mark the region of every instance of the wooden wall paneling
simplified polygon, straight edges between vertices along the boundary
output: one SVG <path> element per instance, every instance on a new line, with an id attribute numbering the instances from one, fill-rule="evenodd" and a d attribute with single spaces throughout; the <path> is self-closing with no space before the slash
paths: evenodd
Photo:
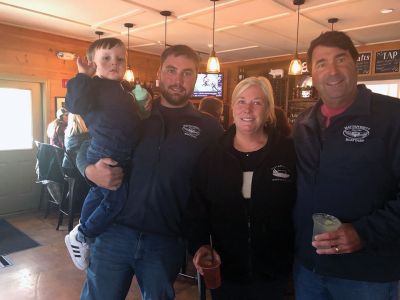
<path id="1" fill-rule="evenodd" d="M 32 30 L 1 24 L 0 25 L 0 34 L 1 38 L 0 51 L 0 72 L 2 77 L 6 79 L 11 78 L 18 80 L 48 82 L 44 91 L 46 100 L 45 102 L 44 115 L 48 117 L 43 121 L 47 124 L 54 118 L 55 112 L 54 100 L 56 96 L 65 96 L 67 90 L 62 87 L 62 79 L 68 79 L 72 77 L 76 74 L 77 70 L 75 62 L 58 59 L 56 56 L 56 51 L 64 51 L 73 52 L 81 56 L 85 55 L 89 42 Z M 159 65 L 159 56 L 132 51 L 132 65 L 139 75 L 141 81 L 155 81 L 157 72 Z"/>

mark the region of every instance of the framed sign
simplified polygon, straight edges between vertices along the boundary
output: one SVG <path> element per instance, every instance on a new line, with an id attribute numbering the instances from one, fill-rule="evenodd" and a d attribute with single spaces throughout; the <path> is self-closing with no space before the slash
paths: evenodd
<path id="1" fill-rule="evenodd" d="M 363 53 L 359 53 L 359 56 L 356 62 L 357 73 L 360 75 L 366 75 L 370 74 L 371 70 L 371 56 L 372 58 L 371 52 L 361 52 Z"/>
<path id="2" fill-rule="evenodd" d="M 57 110 L 63 107 L 65 107 L 65 97 L 55 97 L 55 112 L 56 114 Z"/>
<path id="3" fill-rule="evenodd" d="M 396 49 L 398 50 L 392 50 L 378 51 L 376 52 L 375 63 L 375 73 L 398 73 L 399 71 L 400 57 L 400 49 Z"/>

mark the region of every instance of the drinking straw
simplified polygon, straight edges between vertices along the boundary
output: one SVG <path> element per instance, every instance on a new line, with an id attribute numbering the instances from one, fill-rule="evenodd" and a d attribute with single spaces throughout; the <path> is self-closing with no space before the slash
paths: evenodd
<path id="1" fill-rule="evenodd" d="M 211 262 L 213 266 L 214 263 L 214 253 L 213 246 L 212 237 L 210 234 L 210 240 L 211 254 Z"/>

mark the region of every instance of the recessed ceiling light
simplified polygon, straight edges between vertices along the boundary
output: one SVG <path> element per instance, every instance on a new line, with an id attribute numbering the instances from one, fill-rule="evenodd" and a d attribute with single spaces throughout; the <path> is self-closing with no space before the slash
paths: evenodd
<path id="1" fill-rule="evenodd" d="M 383 8 L 385 9 L 381 9 L 380 11 L 382 14 L 386 14 L 391 13 L 395 10 L 391 8 Z"/>

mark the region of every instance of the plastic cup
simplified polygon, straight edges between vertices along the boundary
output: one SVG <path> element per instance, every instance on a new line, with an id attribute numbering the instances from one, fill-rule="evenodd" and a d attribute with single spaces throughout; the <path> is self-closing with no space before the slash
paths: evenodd
<path id="1" fill-rule="evenodd" d="M 205 256 L 200 259 L 199 265 L 202 267 L 203 271 L 203 275 L 206 288 L 211 289 L 215 289 L 221 286 L 221 282 L 220 267 L 220 263 L 215 260 L 213 261 L 211 260 L 211 256 Z"/>
<path id="2" fill-rule="evenodd" d="M 316 213 L 312 215 L 314 225 L 313 228 L 313 233 L 312 238 L 313 242 L 315 239 L 315 235 L 316 235 L 336 230 L 340 227 L 341 223 L 341 221 L 337 218 L 331 215 L 323 213 Z"/>

